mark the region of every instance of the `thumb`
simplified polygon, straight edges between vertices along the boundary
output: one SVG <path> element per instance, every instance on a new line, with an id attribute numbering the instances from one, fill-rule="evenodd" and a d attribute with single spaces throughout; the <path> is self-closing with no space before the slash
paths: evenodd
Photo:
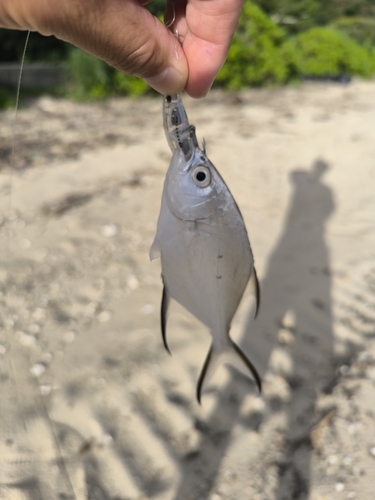
<path id="1" fill-rule="evenodd" d="M 19 29 L 37 31 L 44 35 L 54 35 L 58 38 L 71 43 L 96 56 L 123 72 L 143 78 L 156 90 L 163 94 L 172 94 L 180 92 L 185 86 L 188 76 L 188 66 L 183 50 L 175 36 L 156 18 L 142 6 L 142 0 L 64 0 L 32 0 L 1 0 L 0 5 L 0 26 Z"/>

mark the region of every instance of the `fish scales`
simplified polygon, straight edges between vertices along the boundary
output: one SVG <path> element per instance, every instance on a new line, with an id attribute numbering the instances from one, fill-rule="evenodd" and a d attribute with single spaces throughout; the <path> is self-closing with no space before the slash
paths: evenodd
<path id="1" fill-rule="evenodd" d="M 260 390 L 260 378 L 255 368 L 238 346 L 234 344 L 229 335 L 230 325 L 248 283 L 252 277 L 258 309 L 259 287 L 254 266 L 254 261 L 245 225 L 237 205 L 227 186 L 214 166 L 206 156 L 205 148 L 199 149 L 194 126 L 188 124 L 186 112 L 179 96 L 164 96 L 164 127 L 173 155 L 165 180 L 156 236 L 150 252 L 151 260 L 160 256 L 164 286 L 161 311 L 161 322 L 164 345 L 169 352 L 166 336 L 166 316 L 170 297 L 178 302 L 211 330 L 212 344 L 201 373 L 197 388 L 197 398 L 199 403 L 204 383 L 213 372 L 221 358 L 225 356 L 250 371 Z"/>

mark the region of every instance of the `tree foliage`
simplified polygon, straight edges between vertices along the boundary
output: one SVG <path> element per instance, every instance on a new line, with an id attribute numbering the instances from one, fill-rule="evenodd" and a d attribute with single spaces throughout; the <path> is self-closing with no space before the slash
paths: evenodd
<path id="1" fill-rule="evenodd" d="M 241 17 L 230 48 L 227 60 L 217 78 L 217 82 L 232 89 L 237 89 L 249 85 L 259 85 L 285 82 L 287 78 L 287 71 L 285 61 L 280 58 L 280 48 L 285 38 L 284 30 L 277 26 L 275 22 L 263 13 L 261 9 L 247 0 L 244 5 Z"/>
<path id="2" fill-rule="evenodd" d="M 340 17 L 334 21 L 331 25 L 331 27 L 345 34 L 356 41 L 360 44 L 369 47 L 375 47 L 375 17 L 368 17 L 370 18 L 362 17 Z"/>
<path id="3" fill-rule="evenodd" d="M 341 17 L 349 17 L 353 16 L 366 17 L 375 17 L 375 0 L 253 0 L 266 14 L 271 16 L 287 29 L 288 33 L 297 33 L 318 26 L 324 26 L 329 24 Z"/>
<path id="4" fill-rule="evenodd" d="M 285 42 L 284 48 L 289 54 L 289 61 L 291 71 L 299 76 L 316 77 L 334 77 L 357 75 L 364 77 L 370 77 L 375 71 L 375 56 L 374 51 L 362 46 L 342 33 L 328 28 L 321 28 L 317 27 L 300 34 L 293 39 Z"/>
<path id="5" fill-rule="evenodd" d="M 340 31 L 326 27 L 315 27 L 292 36 L 279 26 L 258 7 L 248 0 L 246 0 L 238 27 L 234 36 L 227 60 L 217 78 L 217 83 L 227 88 L 236 89 L 252 86 L 269 85 L 284 83 L 305 77 L 322 78 L 335 78 L 353 75 L 368 77 L 375 73 L 375 58 L 373 49 L 361 45 Z"/>
<path id="6" fill-rule="evenodd" d="M 113 95 L 128 95 L 132 97 L 137 97 L 153 91 L 146 82 L 136 77 L 130 75 L 126 75 L 109 66 L 104 62 L 77 48 L 72 47 L 69 53 L 67 63 L 67 67 L 69 78 L 67 88 L 67 92 L 70 97 L 78 100 L 99 99 Z"/>

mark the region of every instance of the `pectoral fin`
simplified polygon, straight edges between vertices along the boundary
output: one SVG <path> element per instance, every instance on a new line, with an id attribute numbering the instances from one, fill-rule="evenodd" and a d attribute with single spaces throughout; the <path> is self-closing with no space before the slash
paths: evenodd
<path id="1" fill-rule="evenodd" d="M 152 261 L 160 257 L 160 246 L 158 238 L 158 236 L 156 235 L 149 252 L 150 260 Z"/>
<path id="2" fill-rule="evenodd" d="M 231 339 L 227 350 L 222 351 L 218 351 L 214 349 L 212 345 L 211 346 L 205 361 L 198 380 L 196 394 L 197 399 L 200 405 L 201 403 L 201 396 L 204 383 L 212 376 L 220 361 L 224 358 L 232 364 L 240 369 L 241 372 L 245 371 L 246 373 L 250 372 L 257 385 L 259 392 L 261 392 L 261 380 L 259 374 L 254 366 L 244 353 Z"/>
<path id="3" fill-rule="evenodd" d="M 163 279 L 163 284 L 164 284 L 163 288 L 161 306 L 161 329 L 163 341 L 165 347 L 167 351 L 171 354 L 171 352 L 168 346 L 166 338 L 166 332 L 167 312 L 170 300 L 170 298 L 166 287 Z"/>

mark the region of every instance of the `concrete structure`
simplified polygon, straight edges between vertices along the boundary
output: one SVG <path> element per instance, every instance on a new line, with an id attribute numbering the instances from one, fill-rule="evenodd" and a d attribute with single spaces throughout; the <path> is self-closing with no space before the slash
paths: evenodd
<path id="1" fill-rule="evenodd" d="M 65 82 L 66 74 L 64 66 L 60 64 L 46 63 L 26 63 L 23 68 L 22 77 L 22 88 L 43 87 L 55 87 Z M 0 64 L 0 87 L 5 87 L 12 88 L 17 87 L 21 67 L 19 63 L 7 63 L 3 64 Z"/>

